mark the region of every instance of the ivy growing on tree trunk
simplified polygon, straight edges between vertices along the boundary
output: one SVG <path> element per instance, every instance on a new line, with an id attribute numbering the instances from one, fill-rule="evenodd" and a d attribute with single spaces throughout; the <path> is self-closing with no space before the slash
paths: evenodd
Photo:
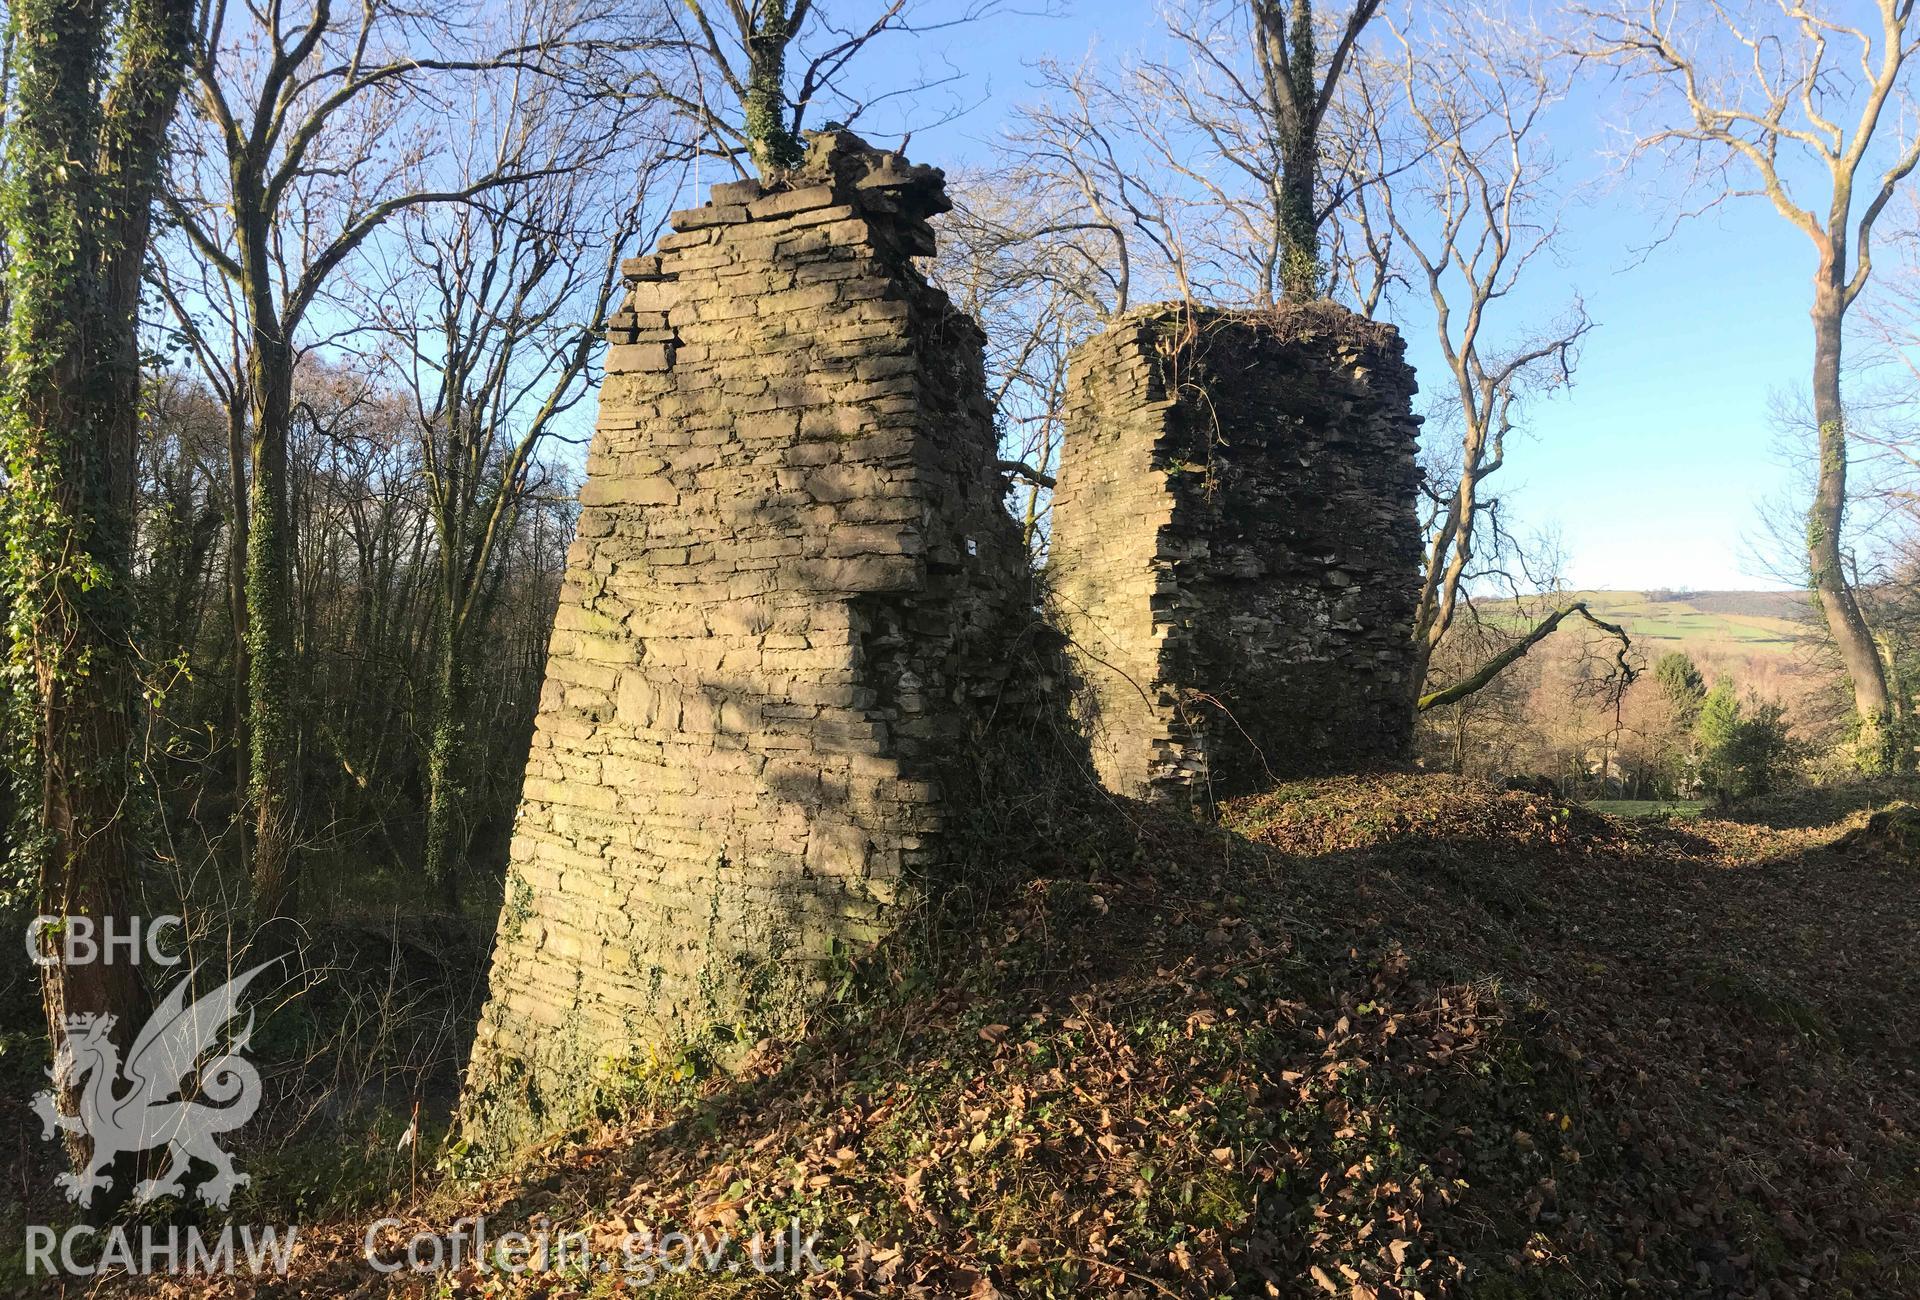
<path id="1" fill-rule="evenodd" d="M 8 106 L 8 139 L 0 205 L 9 251 L 0 459 L 6 491 L 0 498 L 0 575 L 6 597 L 8 678 L 22 835 L 16 837 L 45 913 L 95 918 L 128 915 L 140 845 L 131 810 L 137 778 L 132 751 L 136 677 L 131 541 L 140 384 L 137 314 L 151 210 L 190 40 L 191 0 L 133 0 L 123 8 L 96 0 L 17 0 L 11 7 L 17 71 Z M 60 1044 L 69 1016 L 114 1014 L 118 1036 L 138 1026 L 146 992 L 128 963 L 45 967 L 43 1002 L 53 1043 Z M 74 1136 L 72 1155 L 84 1158 L 85 1138 Z"/>
<path id="2" fill-rule="evenodd" d="M 804 16 L 806 6 L 802 3 L 800 16 L 790 13 L 787 0 L 761 0 L 754 14 L 752 28 L 747 37 L 748 81 L 744 107 L 745 124 L 752 160 L 764 177 L 798 166 L 804 154 L 803 144 L 788 125 L 786 88 L 786 52 L 797 28 L 796 17 Z"/>
<path id="3" fill-rule="evenodd" d="M 1316 205 L 1321 156 L 1320 133 L 1341 76 L 1362 30 L 1379 9 L 1380 0 L 1355 0 L 1322 72 L 1318 56 L 1313 0 L 1248 0 L 1268 127 L 1281 161 L 1277 207 L 1282 246 L 1281 275 L 1284 296 L 1301 302 L 1321 296 L 1325 280 L 1318 229 L 1329 214 Z"/>

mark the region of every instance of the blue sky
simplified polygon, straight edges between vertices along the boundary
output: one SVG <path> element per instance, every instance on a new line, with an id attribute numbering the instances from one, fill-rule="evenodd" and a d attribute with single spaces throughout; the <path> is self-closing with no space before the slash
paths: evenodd
<path id="1" fill-rule="evenodd" d="M 1572 390 L 1532 409 L 1527 436 L 1511 449 L 1500 487 L 1521 530 L 1557 532 L 1574 587 L 1715 588 L 1778 586 L 1755 553 L 1766 548 L 1761 508 L 1789 492 L 1792 480 L 1771 415 L 1772 399 L 1803 386 L 1812 355 L 1807 313 L 1813 253 L 1805 238 L 1758 201 L 1746 201 L 1681 227 L 1673 239 L 1640 261 L 1635 254 L 1659 223 L 1658 177 L 1648 175 L 1597 187 L 1569 207 L 1560 266 L 1542 265 L 1533 298 L 1548 316 L 1578 290 L 1596 324 Z M 986 161 L 989 141 L 1012 106 L 1033 96 L 1026 63 L 1045 53 L 1071 60 L 1096 47 L 1103 58 L 1119 56 L 1150 37 L 1158 22 L 1149 0 L 1079 1 L 1065 17 L 1010 17 L 936 37 L 926 45 L 966 75 L 964 94 L 981 102 L 960 120 L 914 134 L 914 159 L 944 165 Z M 1572 180 L 1607 178 L 1612 95 L 1598 85 L 1563 107 L 1551 136 Z M 1406 320 L 1412 357 L 1434 392 L 1443 381 L 1427 319 Z"/>

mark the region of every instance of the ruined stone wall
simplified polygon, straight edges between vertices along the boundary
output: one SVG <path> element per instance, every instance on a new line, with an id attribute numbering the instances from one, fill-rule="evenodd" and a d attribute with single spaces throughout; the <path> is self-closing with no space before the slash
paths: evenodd
<path id="1" fill-rule="evenodd" d="M 1103 784 L 1126 795 L 1199 802 L 1252 789 L 1276 777 L 1364 766 L 1401 757 L 1410 738 L 1410 643 L 1420 546 L 1415 515 L 1415 381 L 1396 331 L 1323 302 L 1255 314 L 1162 305 L 1127 314 L 1072 354 L 1067 423 L 1052 514 L 1050 587 L 1078 680 L 1077 704 Z"/>
<path id="2" fill-rule="evenodd" d="M 469 1075 L 466 1114 L 496 1141 L 564 1119 L 609 1067 L 707 1027 L 771 1017 L 809 995 L 831 954 L 868 946 L 940 858 L 953 789 L 983 715 L 1004 702 L 1009 650 L 1033 610 L 1024 549 L 1003 504 L 978 328 L 921 278 L 911 259 L 934 251 L 927 218 L 947 207 L 940 176 L 839 133 L 819 136 L 793 182 L 769 193 L 751 181 L 716 186 L 706 207 L 677 214 L 656 253 L 625 264 L 631 292 L 612 324 L 605 385 L 515 833 L 491 985 Z"/>

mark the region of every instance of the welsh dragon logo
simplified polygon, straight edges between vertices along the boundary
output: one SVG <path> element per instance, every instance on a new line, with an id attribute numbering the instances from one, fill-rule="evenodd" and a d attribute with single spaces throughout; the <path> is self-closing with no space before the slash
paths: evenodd
<path id="1" fill-rule="evenodd" d="M 193 971 L 175 984 L 133 1041 L 123 1066 L 111 1034 L 114 1016 L 78 1015 L 65 1018 L 65 1038 L 48 1073 L 57 1086 L 37 1093 L 33 1102 L 47 1140 L 59 1132 L 82 1133 L 91 1140 L 91 1159 L 85 1171 L 63 1173 L 56 1180 L 70 1199 L 88 1207 L 95 1192 L 113 1185 L 107 1171 L 120 1154 L 169 1146 L 171 1163 L 163 1175 L 140 1182 L 133 1193 L 136 1204 L 184 1192 L 183 1178 L 194 1158 L 211 1165 L 216 1172 L 196 1189 L 201 1200 L 226 1209 L 234 1189 L 250 1182 L 213 1140 L 246 1124 L 261 1103 L 261 1079 L 255 1067 L 242 1056 L 253 1028 L 252 1015 L 220 1054 L 201 1064 L 239 1013 L 241 996 L 247 985 L 273 961 L 253 968 L 189 1004 Z M 57 1103 L 61 1084 L 79 1087 L 77 1114 L 62 1114 Z M 193 1101 L 182 1095 L 195 1080 L 199 1085 Z"/>

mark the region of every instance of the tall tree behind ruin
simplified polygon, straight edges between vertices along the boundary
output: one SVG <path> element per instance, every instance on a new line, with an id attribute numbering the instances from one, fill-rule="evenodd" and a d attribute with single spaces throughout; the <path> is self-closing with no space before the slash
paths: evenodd
<path id="1" fill-rule="evenodd" d="M 1065 342 L 1071 347 L 1093 322 L 1166 298 L 1270 308 L 1284 297 L 1319 296 L 1327 286 L 1322 241 L 1372 181 L 1343 143 L 1340 168 L 1323 166 L 1322 146 L 1347 73 L 1382 5 L 1365 0 L 1331 18 L 1307 4 L 1244 3 L 1240 0 L 1184 0 L 1163 10 L 1168 53 L 1104 66 L 1090 57 L 1074 64 L 1044 59 L 1037 65 L 1039 96 L 1019 109 L 999 146 L 998 164 L 978 184 L 960 188 L 962 213 L 948 221 L 971 258 L 966 275 L 977 298 L 1028 324 L 1053 316 L 1084 321 Z M 988 353 L 995 386 L 1026 398 L 1060 387 L 1025 381 L 1044 376 L 1050 351 L 1022 329 L 1023 342 Z M 1009 446 L 1023 509 L 1036 522 L 1046 514 L 1046 473 L 1030 474 L 1033 447 Z M 1042 431 L 1057 426 L 1060 412 L 1003 411 L 1003 420 Z"/>
<path id="2" fill-rule="evenodd" d="M 1428 464 L 1425 562 L 1415 627 L 1415 659 L 1409 683 L 1415 705 L 1424 707 L 1434 654 L 1470 601 L 1471 585 L 1504 579 L 1518 566 L 1515 544 L 1505 535 L 1488 481 L 1503 468 L 1527 398 L 1570 384 L 1579 346 L 1592 325 L 1577 298 L 1558 319 L 1534 323 L 1504 321 L 1507 302 L 1555 254 L 1563 197 L 1554 188 L 1559 161 L 1544 141 L 1552 111 L 1565 97 L 1572 66 L 1539 30 L 1496 7 L 1418 12 L 1390 26 L 1392 37 L 1361 57 L 1341 108 L 1347 136 L 1360 145 L 1355 170 L 1367 178 L 1349 215 L 1359 256 L 1349 268 L 1353 282 L 1371 287 L 1402 280 L 1430 312 L 1435 341 L 1446 368 L 1447 392 L 1424 437 Z M 1537 621 L 1563 622 L 1567 612 L 1556 608 Z M 1477 667 L 1455 681 L 1478 679 Z"/>
<path id="3" fill-rule="evenodd" d="M 1803 0 L 1764 6 L 1749 4 L 1678 5 L 1672 0 L 1616 1 L 1579 9 L 1593 27 L 1592 52 L 1621 68 L 1644 93 L 1647 129 L 1636 150 L 1677 160 L 1711 205 L 1732 197 L 1761 196 L 1812 244 L 1816 258 L 1813 280 L 1811 398 L 1818 439 L 1818 469 L 1804 537 L 1807 571 L 1851 685 L 1858 730 L 1857 761 L 1869 770 L 1886 766 L 1899 753 L 1895 732 L 1906 708 L 1889 689 L 1886 666 L 1847 571 L 1844 537 L 1850 443 L 1842 376 L 1847 315 L 1871 281 L 1875 225 L 1920 160 L 1920 134 L 1899 139 L 1908 102 L 1909 61 L 1920 46 L 1913 0 L 1871 0 L 1871 20 L 1854 26 L 1824 15 Z"/>
<path id="4" fill-rule="evenodd" d="M 1344 79 L 1383 0 L 1360 0 L 1334 17 L 1316 13 L 1310 0 L 1181 0 L 1165 9 L 1165 53 L 1115 64 L 1040 62 L 1040 99 L 1020 110 L 1004 144 L 1006 180 L 1036 203 L 1029 237 L 1111 264 L 1108 310 L 1117 312 L 1165 293 L 1222 303 L 1269 306 L 1280 300 L 1319 297 L 1328 287 L 1326 231 L 1368 181 L 1349 167 L 1327 167 L 1323 148 Z"/>
<path id="5" fill-rule="evenodd" d="M 985 360 L 1012 502 L 1028 549 L 1037 558 L 1045 551 L 1051 488 L 1062 436 L 1068 352 L 1094 329 L 1100 305 L 1096 271 L 1078 254 L 1081 244 L 1025 237 L 1035 213 L 1025 207 L 1029 195 L 1003 187 L 999 176 L 982 176 L 950 181 L 949 191 L 957 206 L 944 220 L 939 258 L 932 273 L 957 306 L 979 323 L 986 336 Z"/>
<path id="6" fill-rule="evenodd" d="M 660 139 L 618 104 L 578 105 L 535 87 L 517 90 L 515 109 L 531 139 L 514 150 L 573 161 L 566 174 L 494 189 L 484 204 L 435 205 L 412 210 L 394 226 L 394 270 L 371 307 L 412 396 L 419 471 L 435 541 L 435 637 L 424 862 L 428 876 L 451 899 L 475 819 L 474 783 L 479 773 L 474 691 L 482 632 L 502 588 L 500 554 L 548 474 L 541 457 L 548 440 L 566 433 L 569 415 L 592 394 L 605 320 L 620 288 L 619 261 L 634 241 L 651 242 L 680 169 L 669 173 L 657 148 L 644 153 L 625 147 L 627 139 Z M 514 166 L 492 139 L 458 149 L 463 175 L 499 174 Z"/>
<path id="7" fill-rule="evenodd" d="M 10 5 L 17 69 L 8 106 L 6 174 L 0 202 L 10 248 L 0 500 L 10 677 L 23 697 L 17 773 L 33 782 L 21 801 L 31 824 L 23 846 L 33 859 L 41 912 L 70 916 L 126 916 L 140 844 L 133 823 L 132 714 L 137 679 L 132 634 L 132 490 L 139 419 L 140 358 L 136 331 L 141 273 L 148 249 L 152 205 L 187 56 L 193 8 L 182 0 L 136 0 L 123 10 L 45 0 Z M 130 1036 L 146 996 L 133 966 L 104 962 L 44 969 L 43 1004 L 52 1041 L 63 1042 L 67 1016 L 116 1015 L 116 1035 Z M 84 1157 L 85 1137 L 73 1137 L 70 1153 Z"/>
<path id="8" fill-rule="evenodd" d="M 646 40 L 628 31 L 607 39 L 608 11 L 570 0 L 528 0 L 494 23 L 460 25 L 450 15 L 434 23 L 386 0 L 340 12 L 319 0 L 297 19 L 278 10 L 206 9 L 191 73 L 195 127 L 168 191 L 169 207 L 188 248 L 212 267 L 235 301 L 234 320 L 245 322 L 244 373 L 226 387 L 232 399 L 245 401 L 247 486 L 244 601 L 235 609 L 244 634 L 254 910 L 261 923 L 283 914 L 295 896 L 303 745 L 294 673 L 293 547 L 288 458 L 295 372 L 303 332 L 324 307 L 335 276 L 396 214 L 428 204 L 469 200 L 490 188 L 565 169 L 566 160 L 514 156 L 509 171 L 475 178 L 449 176 L 441 163 L 447 136 L 477 129 L 514 133 L 513 122 L 461 123 L 444 104 L 473 102 L 472 84 L 491 77 L 578 75 L 587 94 L 622 86 L 616 55 Z"/>
<path id="9" fill-rule="evenodd" d="M 1043 277 L 1020 271 L 1019 278 L 1030 287 L 1058 286 L 1102 319 L 1162 297 L 1233 296 L 1231 259 L 1218 257 L 1208 218 L 1223 214 L 1212 190 L 1196 195 L 1171 159 L 1184 150 L 1165 130 L 1163 117 L 1137 84 L 1134 69 L 1107 70 L 1089 61 L 1073 66 L 1045 59 L 1036 66 L 1042 98 L 1020 109 L 999 148 L 1000 162 L 990 184 L 1009 200 L 1001 205 L 995 241 L 1007 248 L 1028 245 L 1027 263 Z"/>
<path id="10" fill-rule="evenodd" d="M 1550 259 L 1554 226 L 1553 159 L 1540 145 L 1535 119 L 1564 93 L 1569 68 L 1549 65 L 1543 40 L 1506 20 L 1504 7 L 1437 10 L 1410 6 L 1399 22 L 1419 25 L 1412 51 L 1382 32 L 1389 10 L 1362 6 L 1326 29 L 1352 41 L 1319 83 L 1334 94 L 1318 126 L 1321 170 L 1312 217 L 1324 260 L 1364 315 L 1448 311 L 1439 324 L 1467 386 L 1459 444 L 1475 444 L 1472 471 L 1450 462 L 1446 477 L 1467 489 L 1465 533 L 1485 543 L 1454 562 L 1459 525 L 1445 529 L 1423 642 L 1445 634 L 1460 580 L 1494 562 L 1498 530 L 1472 489 L 1503 464 L 1504 435 L 1520 392 L 1561 382 L 1585 323 L 1579 311 L 1527 333 L 1489 340 L 1488 321 L 1523 273 Z M 1287 137 L 1263 92 L 1253 9 L 1214 0 L 1191 0 L 1166 12 L 1173 54 L 1111 68 L 1043 62 L 1038 66 L 1042 98 L 1018 112 L 991 187 L 1005 197 L 992 232 L 1000 247 L 1033 246 L 1022 259 L 1000 259 L 1031 286 L 1068 285 L 1102 317 L 1163 295 L 1268 307 L 1285 296 Z M 1418 234 L 1435 276 L 1399 241 L 1394 216 Z M 1486 210 L 1466 202 L 1481 178 L 1515 183 L 1490 188 Z M 1388 302 L 1387 287 L 1412 280 L 1416 297 Z M 1463 272 L 1452 259 L 1458 251 L 1472 264 Z M 1429 120 L 1409 111 L 1417 98 Z M 1452 490 L 1435 504 L 1451 508 Z"/>

